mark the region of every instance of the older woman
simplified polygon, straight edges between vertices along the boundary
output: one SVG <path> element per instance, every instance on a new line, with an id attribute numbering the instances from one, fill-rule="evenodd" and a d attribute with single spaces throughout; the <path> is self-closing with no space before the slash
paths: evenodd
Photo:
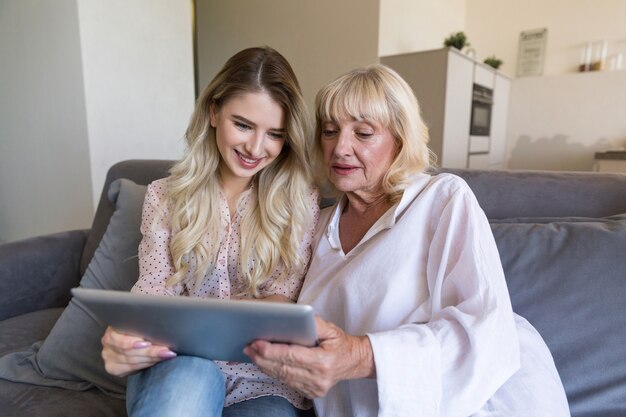
<path id="1" fill-rule="evenodd" d="M 245 351 L 264 371 L 314 399 L 317 416 L 530 416 L 569 416 L 568 406 L 563 388 L 546 344 L 528 322 L 513 313 L 496 245 L 486 218 L 468 186 L 458 177 L 446 174 L 431 176 L 423 172 L 428 167 L 427 130 L 419 115 L 418 103 L 410 88 L 395 72 L 379 64 L 343 75 L 320 91 L 317 98 L 317 146 L 327 179 L 341 195 L 336 206 L 323 210 L 318 224 L 313 255 L 299 302 L 313 305 L 318 313 L 319 347 L 309 348 L 255 341 Z"/>

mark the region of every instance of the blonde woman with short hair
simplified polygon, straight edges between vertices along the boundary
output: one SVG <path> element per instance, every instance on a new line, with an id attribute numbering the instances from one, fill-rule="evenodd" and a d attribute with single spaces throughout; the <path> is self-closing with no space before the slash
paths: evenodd
<path id="1" fill-rule="evenodd" d="M 429 164 L 428 137 L 416 98 L 408 85 L 392 69 L 379 64 L 349 72 L 323 88 L 317 96 L 316 145 L 323 175 L 341 195 L 336 204 L 321 211 L 311 261 L 298 302 L 313 306 L 317 313 L 318 347 L 290 346 L 255 340 L 244 350 L 264 371 L 313 398 L 317 417 L 396 417 L 400 416 L 457 417 L 569 416 L 567 398 L 553 360 L 545 342 L 531 324 L 513 312 L 496 244 L 486 217 L 468 185 L 458 176 L 444 173 L 431 175 L 425 171 Z"/>
<path id="2" fill-rule="evenodd" d="M 310 256 L 310 246 L 318 213 L 319 196 L 312 184 L 311 168 L 308 161 L 309 141 L 308 115 L 295 74 L 283 56 L 269 47 L 245 49 L 230 58 L 200 96 L 186 133 L 187 153 L 172 168 L 168 177 L 148 185 L 142 216 L 142 239 L 139 250 L 140 278 L 131 291 L 152 294 L 293 302 L 297 299 Z M 153 345 L 143 338 L 122 334 L 109 327 L 103 338 L 103 357 L 107 371 L 118 376 L 128 375 L 127 406 L 129 416 L 207 416 L 248 415 L 245 410 L 256 409 L 255 416 L 297 416 L 297 410 L 309 408 L 310 404 L 302 394 L 263 373 L 253 364 L 214 361 L 177 355 L 164 346 Z"/>

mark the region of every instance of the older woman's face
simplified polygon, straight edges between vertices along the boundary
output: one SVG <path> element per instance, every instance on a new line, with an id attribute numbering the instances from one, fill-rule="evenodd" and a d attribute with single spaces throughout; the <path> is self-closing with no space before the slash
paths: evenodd
<path id="1" fill-rule="evenodd" d="M 378 198 L 382 192 L 382 180 L 392 163 L 397 153 L 397 144 L 389 129 L 376 122 L 363 120 L 359 121 L 342 119 L 336 122 L 329 122 L 323 123 L 321 131 L 321 146 L 328 178 L 339 191 L 349 193 L 355 193 L 365 200 Z"/>

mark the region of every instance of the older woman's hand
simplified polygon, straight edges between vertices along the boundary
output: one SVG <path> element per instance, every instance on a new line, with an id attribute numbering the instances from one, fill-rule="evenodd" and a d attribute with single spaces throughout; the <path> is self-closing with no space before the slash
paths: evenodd
<path id="1" fill-rule="evenodd" d="M 177 355 L 165 346 L 159 345 L 154 345 L 143 338 L 122 333 L 115 330 L 109 326 L 106 330 L 101 340 L 103 346 L 102 355 L 104 362 L 106 371 L 112 375 L 121 376 L 125 376 L 134 372 L 151 366 L 165 359 L 173 358 Z"/>
<path id="2" fill-rule="evenodd" d="M 278 379 L 291 387 L 296 389 L 309 398 L 323 397 L 337 383 L 342 380 L 371 377 L 375 376 L 375 369 L 371 345 L 367 336 L 351 336 L 336 326 L 316 317 L 319 345 L 311 348 L 295 345 L 278 344 L 260 340 L 255 341 L 245 348 L 244 352 L 268 375 Z"/>

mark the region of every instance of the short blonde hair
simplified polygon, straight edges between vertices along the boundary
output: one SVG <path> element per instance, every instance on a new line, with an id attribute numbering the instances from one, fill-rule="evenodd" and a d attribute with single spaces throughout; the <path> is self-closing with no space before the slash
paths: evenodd
<path id="1" fill-rule="evenodd" d="M 428 147 L 428 130 L 421 116 L 418 101 L 409 85 L 393 70 L 383 64 L 375 64 L 370 66 L 353 70 L 341 76 L 320 90 L 316 98 L 316 119 L 314 157 L 318 172 L 324 172 L 322 165 L 321 136 L 323 124 L 327 122 L 336 122 L 340 119 L 345 118 L 376 121 L 390 130 L 398 145 L 398 152 L 390 168 L 384 177 L 382 185 L 386 193 L 394 200 L 398 198 L 410 182 L 413 175 L 428 169 L 434 159 Z"/>

